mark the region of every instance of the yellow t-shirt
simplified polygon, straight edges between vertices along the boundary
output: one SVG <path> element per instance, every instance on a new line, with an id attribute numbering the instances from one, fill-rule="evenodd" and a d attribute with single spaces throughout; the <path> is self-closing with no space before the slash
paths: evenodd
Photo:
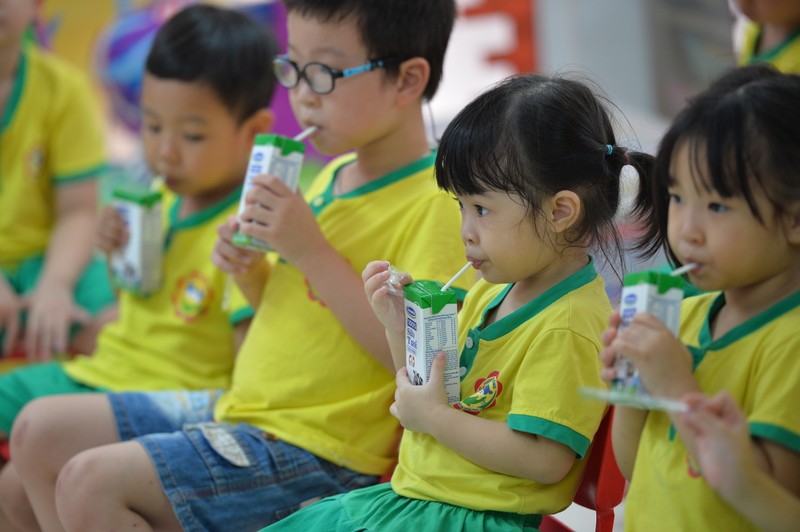
<path id="1" fill-rule="evenodd" d="M 105 327 L 100 333 L 95 353 L 90 356 L 80 356 L 64 364 L 65 371 L 73 379 L 90 386 L 113 391 L 140 390 L 228 388 L 235 356 L 232 324 L 253 315 L 244 297 L 224 273 L 216 268 L 211 261 L 212 250 L 217 238 L 217 227 L 238 210 L 239 188 L 216 205 L 178 220 L 181 198 L 168 191 L 164 191 L 163 210 L 165 233 L 165 250 L 162 262 L 163 281 L 160 289 L 147 297 L 124 291 L 120 292 L 119 319 Z"/>
<path id="2" fill-rule="evenodd" d="M 0 266 L 13 268 L 23 260 L 43 253 L 47 246 L 55 219 L 55 187 L 78 180 L 98 177 L 105 163 L 104 143 L 99 115 L 91 98 L 92 91 L 82 73 L 61 60 L 28 44 L 23 50 L 16 77 L 0 126 Z"/>
<path id="3" fill-rule="evenodd" d="M 761 33 L 761 27 L 754 23 L 748 23 L 745 28 L 742 50 L 739 60 L 739 65 L 744 65 L 756 63 L 770 63 L 783 73 L 800 74 L 800 29 L 794 33 L 781 44 L 770 50 L 757 54 L 755 52 Z"/>
<path id="4" fill-rule="evenodd" d="M 215 418 L 223 422 L 251 424 L 334 463 L 365 474 L 382 474 L 390 468 L 397 451 L 398 422 L 387 412 L 393 397 L 395 376 L 364 350 L 346 331 L 298 268 L 279 259 L 273 266 L 253 322 L 237 360 L 231 390 L 218 401 Z M 459 236 L 460 216 L 456 201 L 437 188 L 432 172 L 433 154 L 339 197 L 331 193 L 338 170 L 355 159 L 351 155 L 335 160 L 322 171 L 307 194 L 321 231 L 332 245 L 359 273 L 372 260 L 388 260 L 417 279 L 447 280 L 465 261 L 464 249 Z M 471 283 L 462 276 L 458 284 L 464 289 Z"/>
<path id="5" fill-rule="evenodd" d="M 797 292 L 715 340 L 711 339 L 709 322 L 724 304 L 724 297 L 717 293 L 698 296 L 683 301 L 680 338 L 691 349 L 694 359 L 694 374 L 702 390 L 711 395 L 724 390 L 732 395 L 746 414 L 752 435 L 769 440 L 800 453 L 800 364 L 797 359 L 800 352 L 800 292 Z M 626 503 L 625 522 L 626 530 L 722 530 L 729 531 L 756 530 L 708 486 L 664 412 L 651 411 L 648 415 L 639 445 L 631 484 Z"/>
<path id="6" fill-rule="evenodd" d="M 611 307 L 601 278 L 590 264 L 511 314 L 485 327 L 485 315 L 501 303 L 512 285 L 493 285 L 481 280 L 469 291 L 459 318 L 461 381 L 461 400 L 455 407 L 488 420 L 504 422 L 514 430 L 543 436 L 571 447 L 579 459 L 561 482 L 549 485 L 488 470 L 472 462 L 441 444 L 428 434 L 405 431 L 401 443 L 399 463 L 392 478 L 392 486 L 397 494 L 411 498 L 437 501 L 481 511 L 489 510 L 525 514 L 556 513 L 571 504 L 583 470 L 589 446 L 605 412 L 604 403 L 584 401 L 579 394 L 579 387 L 602 387 L 598 354 Z"/>

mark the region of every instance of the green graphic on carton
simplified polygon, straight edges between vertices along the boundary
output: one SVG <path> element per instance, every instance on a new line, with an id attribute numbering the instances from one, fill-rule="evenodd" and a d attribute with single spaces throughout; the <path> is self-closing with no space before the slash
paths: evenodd
<path id="1" fill-rule="evenodd" d="M 625 275 L 624 279 L 623 286 L 633 286 L 641 284 L 647 284 L 655 286 L 659 294 L 663 294 L 672 289 L 683 290 L 684 282 L 682 278 L 678 276 L 674 276 L 660 272 L 654 271 L 644 271 Z"/>
<path id="2" fill-rule="evenodd" d="M 130 183 L 131 184 L 119 184 L 112 192 L 112 198 L 128 201 L 147 207 L 151 207 L 160 201 L 162 197 L 161 192 L 151 190 L 147 188 Z"/>
<path id="3" fill-rule="evenodd" d="M 404 287 L 404 294 L 406 299 L 414 303 L 423 309 L 430 308 L 433 314 L 438 314 L 447 304 L 457 304 L 457 294 L 452 288 L 445 291 L 441 291 L 443 284 L 437 281 L 422 280 L 416 281 Z"/>
<path id="4" fill-rule="evenodd" d="M 303 155 L 305 151 L 305 144 L 283 136 L 274 134 L 257 134 L 253 144 L 260 146 L 273 146 L 280 149 L 280 155 L 285 157 L 293 153 L 298 153 Z"/>

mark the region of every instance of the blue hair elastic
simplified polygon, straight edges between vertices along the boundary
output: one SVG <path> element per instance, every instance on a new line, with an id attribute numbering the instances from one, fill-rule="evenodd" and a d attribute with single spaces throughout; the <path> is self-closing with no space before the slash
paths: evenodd
<path id="1" fill-rule="evenodd" d="M 613 147 L 611 144 L 607 144 L 606 146 L 607 150 L 607 155 L 611 155 L 613 151 Z"/>

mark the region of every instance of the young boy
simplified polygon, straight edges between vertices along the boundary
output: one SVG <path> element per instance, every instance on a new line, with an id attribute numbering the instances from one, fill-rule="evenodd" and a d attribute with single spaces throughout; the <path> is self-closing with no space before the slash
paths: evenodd
<path id="1" fill-rule="evenodd" d="M 123 291 L 120 300 L 120 318 L 104 328 L 98 339 L 98 346 L 92 356 L 80 356 L 70 362 L 29 366 L 0 377 L 0 433 L 8 433 L 18 412 L 31 400 L 45 395 L 124 390 L 219 389 L 228 388 L 235 356 L 253 312 L 240 292 L 210 260 L 220 224 L 236 212 L 252 144 L 256 133 L 269 131 L 273 117 L 268 108 L 274 88 L 274 77 L 268 65 L 278 48 L 273 36 L 256 22 L 239 12 L 207 6 L 193 6 L 178 13 L 165 24 L 157 36 L 147 60 L 142 99 L 144 149 L 149 166 L 164 179 L 163 214 L 165 242 L 160 289 L 146 297 Z M 98 231 L 99 246 L 107 251 L 117 247 L 124 238 L 125 229 L 115 209 L 105 210 Z M 3 474 L 3 506 L 18 513 L 25 506 L 11 504 L 10 485 L 15 474 L 13 462 Z M 79 411 L 70 411 L 65 421 L 84 415 Z"/>
<path id="2" fill-rule="evenodd" d="M 102 259 L 93 257 L 92 242 L 87 236 L 94 228 L 97 200 L 96 182 L 105 164 L 100 118 L 91 96 L 88 82 L 79 71 L 24 38 L 43 0 L 3 0 L 0 6 L 0 168 L 0 356 L 24 350 L 30 360 L 47 360 L 70 349 L 91 351 L 100 325 L 113 317 L 114 297 Z"/>
<path id="3" fill-rule="evenodd" d="M 395 461 L 399 427 L 388 411 L 393 399 L 395 375 L 387 340 L 365 297 L 359 273 L 370 260 L 383 257 L 420 279 L 447 279 L 465 263 L 463 247 L 456 236 L 460 223 L 456 202 L 437 189 L 431 173 L 434 157 L 426 144 L 421 103 L 435 92 L 455 11 L 453 0 L 330 1 L 288 0 L 288 55 L 275 59 L 279 81 L 290 88 L 293 110 L 302 127 L 318 126 L 311 142 L 323 153 L 355 151 L 324 168 L 304 199 L 272 176 L 259 177 L 237 229 L 269 242 L 278 253 L 267 261 L 229 244 L 235 220 L 221 228 L 215 255 L 218 264 L 237 273 L 237 280 L 250 301 L 258 304 L 256 316 L 238 356 L 231 389 L 223 395 L 201 423 L 184 425 L 189 412 L 153 393 L 99 396 L 79 408 L 92 421 L 66 427 L 53 413 L 62 406 L 45 400 L 31 406 L 26 435 L 12 449 L 28 494 L 43 528 L 79 528 L 114 529 L 121 525 L 176 530 L 250 530 L 273 522 L 318 498 L 374 483 Z M 48 464 L 33 455 L 48 446 Z M 60 484 L 54 501 L 54 480 Z"/>

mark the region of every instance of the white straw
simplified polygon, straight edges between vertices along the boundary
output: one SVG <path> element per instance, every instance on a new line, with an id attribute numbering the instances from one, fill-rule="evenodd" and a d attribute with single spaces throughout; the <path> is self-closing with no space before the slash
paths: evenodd
<path id="1" fill-rule="evenodd" d="M 296 141 L 301 141 L 303 140 L 312 134 L 317 130 L 317 126 L 311 126 L 301 132 L 292 139 Z"/>
<path id="2" fill-rule="evenodd" d="M 441 291 L 443 292 L 449 289 L 450 287 L 472 264 L 471 262 L 468 262 L 442 287 Z"/>
<path id="3" fill-rule="evenodd" d="M 690 263 L 675 269 L 669 274 L 672 276 L 679 276 L 690 271 L 694 269 L 698 266 L 696 263 Z"/>

